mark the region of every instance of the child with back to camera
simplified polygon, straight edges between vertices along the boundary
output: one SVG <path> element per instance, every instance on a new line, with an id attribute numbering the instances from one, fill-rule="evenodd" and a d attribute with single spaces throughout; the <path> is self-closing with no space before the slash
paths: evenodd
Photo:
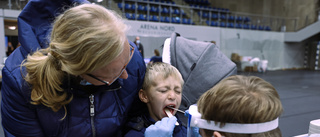
<path id="1" fill-rule="evenodd" d="M 279 96 L 275 88 L 271 84 L 260 78 L 255 76 L 248 76 L 234 75 L 236 76 L 231 76 L 223 80 L 203 94 L 198 101 L 197 106 L 198 106 L 198 110 L 201 114 L 201 118 L 214 123 L 218 125 L 215 130 L 211 127 L 202 128 L 201 126 L 199 131 L 202 137 L 208 137 L 210 136 L 219 137 L 223 136 L 228 137 L 282 137 L 281 132 L 278 126 L 278 119 L 283 110 Z M 264 131 L 255 131 L 260 126 Z M 232 125 L 234 126 L 232 130 L 226 129 Z M 241 131 L 232 131 L 235 129 L 241 129 Z M 272 123 L 274 127 L 271 127 Z"/>
<path id="2" fill-rule="evenodd" d="M 180 120 L 175 117 L 176 111 L 167 107 L 179 108 L 181 102 L 182 92 L 182 88 L 184 81 L 179 71 L 173 66 L 166 63 L 158 62 L 148 66 L 146 72 L 144 82 L 142 88 L 139 92 L 139 97 L 142 102 L 146 103 L 149 112 L 141 116 L 135 118 L 127 125 L 130 129 L 126 136 L 131 137 L 141 137 L 145 136 L 160 137 L 167 136 L 158 128 L 166 128 L 167 130 L 171 130 L 169 134 L 175 137 L 186 137 L 186 128 L 181 124 Z M 150 126 L 151 128 L 145 129 Z"/>

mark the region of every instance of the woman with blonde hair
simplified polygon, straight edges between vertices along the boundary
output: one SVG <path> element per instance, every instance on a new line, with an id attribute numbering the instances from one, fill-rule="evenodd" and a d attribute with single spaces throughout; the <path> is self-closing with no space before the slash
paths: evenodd
<path id="1" fill-rule="evenodd" d="M 127 28 L 120 16 L 114 12 L 96 4 L 90 4 L 86 1 L 80 0 L 76 0 L 66 1 L 62 0 L 54 1 L 41 0 L 30 1 L 19 16 L 19 38 L 21 38 L 21 45 L 20 52 L 16 52 L 8 58 L 3 71 L 2 96 L 2 123 L 6 136 L 21 136 L 120 136 L 122 128 L 130 112 L 136 112 L 141 105 L 139 103 L 134 106 L 132 104 L 139 101 L 138 96 L 138 92 L 142 85 L 145 69 L 145 65 L 142 58 L 137 53 L 136 46 L 127 40 L 126 35 Z M 71 7 L 56 17 L 50 33 L 50 42 L 46 43 L 42 38 L 46 37 L 49 29 L 44 26 L 45 22 L 49 24 L 51 20 L 50 16 L 56 16 L 58 10 L 67 5 L 65 4 L 74 5 L 79 2 L 78 6 Z"/>
<path id="2" fill-rule="evenodd" d="M 260 78 L 255 76 L 247 76 L 235 75 L 224 79 L 215 86 L 203 94 L 198 101 L 197 106 L 203 120 L 214 121 L 215 124 L 218 124 L 215 131 L 212 127 L 200 128 L 200 132 L 203 137 L 212 136 L 219 137 L 223 136 L 228 137 L 282 137 L 281 133 L 278 127 L 278 119 L 283 110 L 279 96 L 275 88 L 271 84 Z M 266 131 L 253 131 L 256 129 L 264 130 Z M 233 129 L 226 129 L 229 127 L 233 127 Z M 274 128 L 269 125 L 276 125 Z M 235 131 L 241 129 L 240 131 Z"/>

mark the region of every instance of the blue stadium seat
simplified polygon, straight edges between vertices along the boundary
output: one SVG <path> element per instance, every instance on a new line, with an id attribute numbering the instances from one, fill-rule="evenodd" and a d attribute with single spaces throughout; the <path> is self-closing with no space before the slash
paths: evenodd
<path id="1" fill-rule="evenodd" d="M 218 26 L 218 22 L 216 21 L 211 21 L 211 26 Z"/>
<path id="2" fill-rule="evenodd" d="M 206 20 L 206 24 L 209 25 L 210 25 L 209 20 Z"/>
<path id="3" fill-rule="evenodd" d="M 153 15 L 152 17 L 152 21 L 154 21 L 158 22 L 159 20 L 158 16 L 157 15 Z"/>
<path id="4" fill-rule="evenodd" d="M 123 8 L 123 4 L 122 3 L 118 3 L 118 7 L 121 11 Z"/>
<path id="5" fill-rule="evenodd" d="M 143 11 L 144 9 L 144 5 L 138 4 L 138 6 L 137 10 L 139 11 Z"/>
<path id="6" fill-rule="evenodd" d="M 174 9 L 173 12 L 173 14 L 175 14 L 179 15 L 180 14 L 180 10 L 178 9 Z"/>
<path id="7" fill-rule="evenodd" d="M 226 15 L 222 14 L 220 14 L 220 19 L 225 20 L 226 19 Z"/>
<path id="8" fill-rule="evenodd" d="M 234 16 L 230 15 L 229 14 L 228 20 L 233 21 L 235 20 Z"/>
<path id="9" fill-rule="evenodd" d="M 148 6 L 145 5 L 141 5 L 140 11 L 145 11 L 146 12 L 148 11 Z M 138 10 L 139 10 L 139 7 L 138 7 Z M 140 5 L 139 5 L 140 6 Z"/>
<path id="10" fill-rule="evenodd" d="M 137 19 L 139 20 L 143 20 L 143 21 L 147 20 L 146 15 L 142 14 L 139 14 Z"/>
<path id="11" fill-rule="evenodd" d="M 131 8 L 131 4 L 127 3 L 125 3 L 125 8 L 126 10 L 130 10 Z"/>
<path id="12" fill-rule="evenodd" d="M 252 30 L 256 30 L 257 28 L 257 26 L 252 24 L 251 27 Z"/>
<path id="13" fill-rule="evenodd" d="M 147 15 L 147 20 L 152 21 L 153 21 L 153 17 L 154 16 L 150 15 L 148 17 Z"/>
<path id="14" fill-rule="evenodd" d="M 224 22 L 220 22 L 220 25 L 218 26 L 222 27 L 226 27 L 226 23 Z"/>
<path id="15" fill-rule="evenodd" d="M 161 13 L 168 14 L 169 13 L 169 9 L 165 7 L 163 7 L 161 11 Z"/>
<path id="16" fill-rule="evenodd" d="M 176 23 L 180 24 L 180 18 L 178 17 L 172 17 L 172 23 Z"/>
<path id="17" fill-rule="evenodd" d="M 183 24 L 191 24 L 191 19 L 183 18 L 182 21 Z"/>
<path id="18" fill-rule="evenodd" d="M 168 23 L 170 22 L 170 17 L 165 16 L 167 17 L 165 17 L 165 22 L 169 22 Z"/>
<path id="19" fill-rule="evenodd" d="M 218 14 L 214 13 L 212 13 L 212 19 L 218 19 Z"/>
<path id="20" fill-rule="evenodd" d="M 241 16 L 238 16 L 236 19 L 236 21 L 242 21 L 243 20 Z"/>
<path id="21" fill-rule="evenodd" d="M 243 24 L 243 28 L 246 29 L 250 29 L 249 25 L 247 24 Z"/>
<path id="22" fill-rule="evenodd" d="M 153 6 L 151 6 L 150 11 L 151 12 L 158 13 L 159 11 L 159 7 Z"/>
<path id="23" fill-rule="evenodd" d="M 164 22 L 169 23 L 170 22 L 170 18 L 167 16 L 161 16 L 160 19 L 161 22 Z"/>
<path id="24" fill-rule="evenodd" d="M 135 20 L 136 18 L 136 14 L 134 13 L 132 13 L 132 19 Z"/>
<path id="25" fill-rule="evenodd" d="M 271 31 L 271 30 L 270 26 L 266 26 L 265 29 L 267 31 Z"/>
<path id="26" fill-rule="evenodd" d="M 160 16 L 159 19 L 160 17 L 160 22 L 165 22 L 165 20 L 164 16 Z"/>
<path id="27" fill-rule="evenodd" d="M 230 22 L 228 22 L 227 27 L 230 28 L 234 28 L 234 24 Z"/>
<path id="28" fill-rule="evenodd" d="M 204 18 L 208 18 L 209 16 L 208 12 L 202 12 L 202 17 Z"/>
<path id="29" fill-rule="evenodd" d="M 130 13 L 125 13 L 126 18 L 128 19 L 132 19 L 132 14 Z"/>
<path id="30" fill-rule="evenodd" d="M 242 24 L 240 23 L 236 23 L 236 28 L 242 28 Z"/>
<path id="31" fill-rule="evenodd" d="M 218 22 L 214 21 L 211 21 L 210 24 L 208 20 L 206 21 L 207 25 L 212 26 L 218 26 Z"/>
<path id="32" fill-rule="evenodd" d="M 244 20 L 244 22 L 250 22 L 251 20 L 249 17 L 245 17 Z"/>
<path id="33" fill-rule="evenodd" d="M 133 4 L 131 6 L 131 10 L 135 10 L 136 6 L 137 5 Z"/>
<path id="34" fill-rule="evenodd" d="M 264 30 L 264 26 L 263 25 L 259 25 L 258 29 L 260 30 Z"/>

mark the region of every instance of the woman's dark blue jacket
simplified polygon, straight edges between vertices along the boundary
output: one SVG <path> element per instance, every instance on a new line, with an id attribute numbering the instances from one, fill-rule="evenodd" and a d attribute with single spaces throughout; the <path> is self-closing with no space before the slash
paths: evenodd
<path id="1" fill-rule="evenodd" d="M 82 3 L 87 1 L 81 0 L 31 0 L 22 11 L 18 18 L 19 36 L 20 47 L 15 50 L 8 58 L 2 71 L 2 87 L 1 92 L 2 96 L 1 107 L 2 125 L 6 136 L 24 136 L 41 137 L 45 136 L 74 137 L 102 137 L 121 136 L 121 132 L 129 114 L 138 113 L 140 106 L 138 96 L 138 91 L 142 85 L 145 72 L 145 63 L 136 49 L 132 59 L 127 67 L 128 79 L 118 79 L 113 86 L 117 87 L 121 86 L 121 88 L 114 90 L 110 90 L 111 87 L 103 86 L 92 87 L 88 86 L 80 86 L 78 79 L 74 76 L 65 77 L 63 87 L 65 91 L 73 95 L 73 100 L 66 106 L 67 110 L 67 115 L 64 120 L 60 120 L 64 117 L 65 111 L 62 107 L 57 113 L 42 105 L 34 105 L 30 104 L 31 99 L 30 96 L 31 88 L 22 77 L 25 73 L 25 68 L 20 67 L 21 62 L 25 59 L 27 55 L 39 49 L 48 47 L 48 42 L 47 38 L 51 28 L 51 24 L 54 19 L 64 8 L 74 4 L 75 2 Z M 90 101 L 89 97 L 93 97 L 94 115 L 90 115 Z M 131 41 L 131 45 L 135 46 Z"/>

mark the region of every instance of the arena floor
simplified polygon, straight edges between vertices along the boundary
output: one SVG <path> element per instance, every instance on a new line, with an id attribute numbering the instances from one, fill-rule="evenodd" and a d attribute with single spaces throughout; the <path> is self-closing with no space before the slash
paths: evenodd
<path id="1" fill-rule="evenodd" d="M 320 71 L 298 70 L 290 70 L 282 71 L 278 71 L 269 71 L 264 74 L 260 73 L 248 72 L 240 72 L 237 74 L 248 75 L 254 75 L 262 78 L 271 83 L 277 90 L 279 94 L 284 108 L 284 112 L 280 118 L 280 128 L 282 132 L 283 137 L 290 137 L 294 136 L 308 133 L 310 120 L 320 119 Z"/>

